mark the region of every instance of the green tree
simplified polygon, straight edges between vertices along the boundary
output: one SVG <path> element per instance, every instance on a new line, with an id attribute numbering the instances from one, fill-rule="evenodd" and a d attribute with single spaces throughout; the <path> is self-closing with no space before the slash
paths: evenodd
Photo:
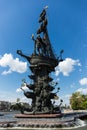
<path id="1" fill-rule="evenodd" d="M 16 103 L 12 105 L 11 105 L 10 109 L 20 111 L 22 107 L 21 103 Z"/>
<path id="2" fill-rule="evenodd" d="M 19 111 L 20 109 L 21 111 L 22 106 L 20 100 L 20 98 L 17 98 L 15 103 L 11 105 L 11 108 L 10 109 Z"/>
<path id="3" fill-rule="evenodd" d="M 70 99 L 70 102 L 72 109 L 76 110 L 81 109 L 87 109 L 87 95 L 83 95 L 79 92 L 74 92 L 76 93 L 73 93 Z"/>
<path id="4" fill-rule="evenodd" d="M 83 109 L 87 110 L 87 101 L 84 101 L 82 105 L 83 107 Z"/>

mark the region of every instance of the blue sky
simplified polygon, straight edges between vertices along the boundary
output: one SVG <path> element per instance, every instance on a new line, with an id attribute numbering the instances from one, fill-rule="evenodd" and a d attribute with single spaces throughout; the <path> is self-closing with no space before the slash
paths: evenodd
<path id="1" fill-rule="evenodd" d="M 48 21 L 48 30 L 51 43 L 55 51 L 56 55 L 59 55 L 60 50 L 64 48 L 64 55 L 63 53 L 64 62 L 61 62 L 57 68 L 55 69 L 55 73 L 53 74 L 54 80 L 58 80 L 59 84 L 60 85 L 56 86 L 61 88 L 59 95 L 64 101 L 64 103 L 69 103 L 68 99 L 73 92 L 79 91 L 85 94 L 87 94 L 87 43 L 87 0 L 33 0 L 0 0 L 0 100 L 16 101 L 16 98 L 20 97 L 22 101 L 27 101 L 22 92 L 18 92 L 19 88 L 21 87 L 22 79 L 25 78 L 28 83 L 32 82 L 28 79 L 27 75 L 31 74 L 30 70 L 28 68 L 29 65 L 25 59 L 16 54 L 16 49 L 20 49 L 27 55 L 31 55 L 33 50 L 33 42 L 31 39 L 31 35 L 32 33 L 36 34 L 36 32 L 39 26 L 38 21 L 39 15 L 44 7 L 48 5 L 47 15 Z"/>

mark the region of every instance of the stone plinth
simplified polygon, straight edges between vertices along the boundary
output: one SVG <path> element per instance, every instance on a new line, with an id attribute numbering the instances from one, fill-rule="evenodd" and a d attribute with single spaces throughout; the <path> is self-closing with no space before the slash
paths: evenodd
<path id="1" fill-rule="evenodd" d="M 62 114 L 37 114 L 35 115 L 31 114 L 33 115 L 25 114 L 18 114 L 14 116 L 17 118 L 58 118 L 62 117 Z"/>

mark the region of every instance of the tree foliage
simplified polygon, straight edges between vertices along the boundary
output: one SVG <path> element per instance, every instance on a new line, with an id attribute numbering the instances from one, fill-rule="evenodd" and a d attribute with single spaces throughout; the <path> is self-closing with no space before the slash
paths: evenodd
<path id="1" fill-rule="evenodd" d="M 84 95 L 79 92 L 74 92 L 76 93 L 73 93 L 70 99 L 70 104 L 72 108 L 72 109 L 77 110 L 87 109 L 87 95 Z"/>
<path id="2" fill-rule="evenodd" d="M 14 110 L 18 110 L 17 111 L 22 109 L 22 107 L 21 103 L 16 103 L 12 105 L 11 105 L 10 109 Z"/>

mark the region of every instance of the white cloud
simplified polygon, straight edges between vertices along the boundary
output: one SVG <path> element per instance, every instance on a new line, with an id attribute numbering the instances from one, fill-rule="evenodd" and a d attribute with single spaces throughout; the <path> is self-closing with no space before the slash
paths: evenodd
<path id="1" fill-rule="evenodd" d="M 87 78 L 83 78 L 82 79 L 81 78 L 79 82 L 80 84 L 81 85 L 87 85 Z"/>
<path id="2" fill-rule="evenodd" d="M 21 88 L 18 88 L 16 89 L 16 93 L 18 93 L 18 95 L 22 94 L 21 96 L 19 96 L 21 102 L 26 102 L 28 103 L 31 104 L 32 101 L 32 99 L 27 98 L 26 96 L 24 96 L 23 92 L 24 93 L 23 90 L 25 91 L 29 91 L 28 87 L 26 87 L 26 84 L 24 84 L 24 86 L 22 86 L 22 89 Z M 22 90 L 22 89 L 24 89 Z"/>
<path id="3" fill-rule="evenodd" d="M 25 94 L 21 93 L 15 93 L 14 91 L 14 95 L 12 92 L 6 91 L 8 92 L 4 91 L 0 91 L 0 100 L 3 101 L 16 102 L 18 97 L 20 100 L 20 102 L 26 102 L 30 104 L 31 104 L 31 99 L 30 99 L 23 95 Z"/>
<path id="4" fill-rule="evenodd" d="M 18 93 L 23 91 L 19 88 L 17 88 L 16 91 Z"/>
<path id="5" fill-rule="evenodd" d="M 24 83 L 21 85 L 21 88 L 18 88 L 16 90 L 17 93 L 19 93 L 22 92 L 24 90 L 24 91 L 29 91 L 28 87 L 26 86 L 26 83 Z M 21 89 L 21 88 L 23 88 Z M 22 90 L 22 89 L 24 89 Z"/>
<path id="6" fill-rule="evenodd" d="M 66 58 L 64 61 L 59 63 L 59 64 L 55 69 L 55 75 L 57 76 L 61 73 L 65 76 L 69 76 L 70 73 L 74 70 L 74 66 L 81 66 L 81 64 L 79 60 L 75 60 L 70 58 Z"/>
<path id="7" fill-rule="evenodd" d="M 0 56 L 0 66 L 3 67 L 9 67 L 9 69 L 2 72 L 2 75 L 6 75 L 12 73 L 13 72 L 24 73 L 27 69 L 27 62 L 18 61 L 20 60 L 17 58 L 14 59 L 11 53 L 9 54 L 5 53 L 1 58 Z"/>
<path id="8" fill-rule="evenodd" d="M 31 106 L 32 100 L 33 99 L 30 99 L 24 96 L 24 97 L 21 98 L 20 101 L 23 102 L 29 103 Z"/>
<path id="9" fill-rule="evenodd" d="M 0 100 L 3 101 L 15 102 L 17 98 L 21 98 L 21 95 L 20 94 L 22 93 L 18 94 L 14 92 L 8 91 L 0 91 Z M 14 94 L 13 95 L 13 93 L 14 93 Z"/>
<path id="10" fill-rule="evenodd" d="M 86 95 L 87 93 L 87 88 L 80 88 L 76 91 Z"/>
<path id="11" fill-rule="evenodd" d="M 6 75 L 11 73 L 13 72 L 9 69 L 7 72 L 6 70 L 2 72 L 2 75 Z"/>
<path id="12" fill-rule="evenodd" d="M 22 92 L 24 90 L 24 91 L 29 91 L 29 89 L 27 87 L 22 87 L 22 89 L 21 88 L 17 88 L 16 91 L 17 93 Z M 22 89 L 24 89 L 22 90 Z"/>
<path id="13" fill-rule="evenodd" d="M 64 98 L 68 98 L 68 99 L 72 96 L 70 94 L 66 94 L 64 97 Z"/>

